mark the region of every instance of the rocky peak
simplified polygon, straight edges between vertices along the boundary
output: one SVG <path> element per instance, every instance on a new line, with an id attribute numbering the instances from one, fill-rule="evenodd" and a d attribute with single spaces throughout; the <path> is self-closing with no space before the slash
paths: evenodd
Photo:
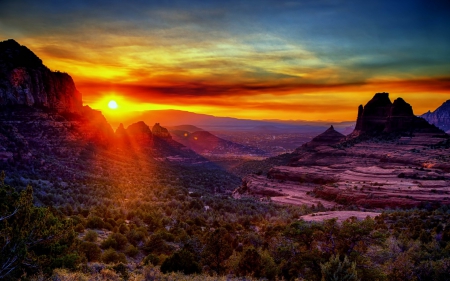
<path id="1" fill-rule="evenodd" d="M 304 148 L 313 148 L 319 146 L 333 145 L 338 143 L 346 137 L 342 134 L 335 130 L 333 126 L 331 125 L 326 131 L 312 139 L 311 141 L 307 143 L 302 146 Z"/>
<path id="2" fill-rule="evenodd" d="M 140 149 L 148 147 L 153 145 L 153 137 L 152 133 L 150 129 L 143 121 L 139 121 L 139 122 L 132 124 L 125 129 L 122 123 L 120 123 L 119 127 L 116 129 L 115 136 L 118 145 L 126 146 L 127 148 Z"/>
<path id="3" fill-rule="evenodd" d="M 139 122 L 132 124 L 129 126 L 128 126 L 126 131 L 129 136 L 141 135 L 145 135 L 152 136 L 152 132 L 149 127 L 149 126 L 144 123 L 143 121 L 139 121 Z"/>
<path id="4" fill-rule="evenodd" d="M 429 111 L 421 116 L 423 118 L 429 122 L 429 123 L 434 125 L 445 131 L 450 132 L 450 100 L 448 100 L 445 102 L 433 112 Z"/>
<path id="5" fill-rule="evenodd" d="M 36 68 L 43 67 L 42 60 L 37 57 L 33 52 L 26 47 L 22 46 L 13 39 L 9 39 L 0 43 L 0 63 L 4 67 L 10 68 L 10 69 L 18 67 Z"/>
<path id="6" fill-rule="evenodd" d="M 363 131 L 378 130 L 383 129 L 390 111 L 392 104 L 389 98 L 389 93 L 377 93 L 363 108 L 361 104 L 358 109 L 358 119 L 356 124 L 355 131 Z"/>
<path id="7" fill-rule="evenodd" d="M 407 116 L 409 117 L 414 116 L 412 106 L 404 101 L 402 98 L 397 98 L 394 102 L 391 108 L 390 115 L 391 117 L 396 116 Z"/>
<path id="8" fill-rule="evenodd" d="M 388 133 L 399 132 L 404 132 L 423 131 L 441 133 L 442 132 L 422 119 L 415 116 L 411 105 L 406 102 L 401 98 L 396 99 L 392 104 L 389 98 L 389 93 L 378 93 L 363 107 L 360 105 L 358 109 L 358 117 L 355 129 L 349 137 L 352 137 L 367 133 L 371 134 L 384 132 Z"/>
<path id="9" fill-rule="evenodd" d="M 155 123 L 155 124 L 152 129 L 153 135 L 160 138 L 171 139 L 173 139 L 172 138 L 168 130 L 160 125 L 160 123 Z"/>
<path id="10" fill-rule="evenodd" d="M 13 105 L 23 105 L 45 107 L 56 110 L 59 112 L 69 112 L 82 113 L 82 100 L 81 93 L 78 92 L 72 79 L 67 73 L 56 72 L 50 71 L 34 53 L 24 46 L 11 39 L 0 43 L 0 106 Z"/>

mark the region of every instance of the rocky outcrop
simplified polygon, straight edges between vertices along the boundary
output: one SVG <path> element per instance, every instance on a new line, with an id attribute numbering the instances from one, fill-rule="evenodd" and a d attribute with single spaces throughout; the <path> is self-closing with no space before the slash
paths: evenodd
<path id="1" fill-rule="evenodd" d="M 153 135 L 149 127 L 143 121 L 139 121 L 139 122 L 132 124 L 125 129 L 122 123 L 118 127 L 114 135 L 118 145 L 122 145 L 130 149 L 142 149 L 154 146 L 153 145 Z"/>
<path id="2" fill-rule="evenodd" d="M 312 139 L 310 142 L 306 143 L 301 147 L 306 148 L 314 148 L 318 146 L 320 146 L 333 145 L 338 143 L 346 137 L 342 134 L 336 131 L 332 125 L 331 127 L 321 134 Z"/>
<path id="3" fill-rule="evenodd" d="M 153 137 L 152 132 L 148 126 L 142 121 L 135 123 L 127 127 L 126 132 L 128 136 L 136 142 L 140 144 L 147 145 L 152 145 L 153 143 Z"/>
<path id="4" fill-rule="evenodd" d="M 34 53 L 27 48 L 10 39 L 6 41 L 0 42 L 0 106 L 15 105 L 22 105 L 44 107 L 52 109 L 61 112 L 66 111 L 80 113 L 82 112 L 82 97 L 80 92 L 78 92 L 72 79 L 67 73 L 56 72 L 50 71 Z"/>
<path id="5" fill-rule="evenodd" d="M 433 112 L 429 111 L 421 116 L 423 118 L 429 122 L 430 123 L 447 132 L 450 132 L 450 100 L 448 100 L 445 102 Z"/>
<path id="6" fill-rule="evenodd" d="M 382 131 L 385 127 L 386 122 L 392 106 L 392 104 L 389 98 L 389 93 L 377 93 L 363 108 L 361 104 L 358 109 L 358 116 L 356 125 L 354 133 L 355 132 Z"/>
<path id="7" fill-rule="evenodd" d="M 155 123 L 155 124 L 152 129 L 152 132 L 154 136 L 165 139 L 172 139 L 172 138 L 168 130 L 160 125 L 160 123 Z"/>
<path id="8" fill-rule="evenodd" d="M 350 136 L 350 138 L 364 134 L 376 134 L 384 132 L 387 133 L 411 133 L 416 132 L 439 133 L 443 133 L 443 132 L 423 119 L 415 116 L 413 112 L 412 107 L 401 98 L 396 99 L 393 104 L 389 98 L 389 93 L 378 93 L 363 107 L 361 104 L 358 109 L 358 116 L 355 129 Z"/>

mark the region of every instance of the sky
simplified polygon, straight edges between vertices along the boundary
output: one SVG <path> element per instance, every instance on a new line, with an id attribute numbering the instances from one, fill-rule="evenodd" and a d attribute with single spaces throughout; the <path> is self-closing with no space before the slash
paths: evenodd
<path id="1" fill-rule="evenodd" d="M 200 113 L 252 119 L 317 120 L 343 121 L 356 119 L 358 104 L 364 104 L 377 92 L 390 92 L 391 101 L 400 96 L 413 106 L 415 115 L 433 110 L 450 98 L 450 4 L 449 0 L 417 1 L 359 1 L 319 0 L 291 1 L 275 0 L 216 1 L 88 0 L 71 1 L 47 0 L 0 0 L 0 40 L 14 39 L 37 54 L 50 69 L 69 73 L 73 78 L 85 104 L 103 111 L 106 116 L 118 116 L 141 110 L 177 109 Z M 106 104 L 113 99 L 118 102 L 118 109 L 109 109 Z"/>

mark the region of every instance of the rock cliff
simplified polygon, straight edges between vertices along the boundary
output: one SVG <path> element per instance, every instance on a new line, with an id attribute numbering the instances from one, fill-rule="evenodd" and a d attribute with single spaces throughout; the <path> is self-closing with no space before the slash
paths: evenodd
<path id="1" fill-rule="evenodd" d="M 450 132 L 450 100 L 448 100 L 445 102 L 433 112 L 429 111 L 421 116 L 423 118 L 429 122 L 430 123 L 447 132 Z"/>
<path id="2" fill-rule="evenodd" d="M 34 53 L 27 48 L 10 39 L 0 43 L 0 106 L 13 105 L 24 105 L 50 108 L 60 112 L 71 112 L 82 113 L 82 97 L 80 92 L 78 92 L 72 79 L 68 74 L 59 72 L 50 71 Z"/>
<path id="3" fill-rule="evenodd" d="M 358 109 L 358 115 L 355 129 L 349 137 L 354 137 L 363 134 L 393 133 L 409 133 L 416 132 L 441 133 L 443 132 L 423 119 L 414 115 L 411 105 L 407 103 L 401 98 L 396 99 L 393 104 L 389 98 L 389 93 L 382 93 L 376 93 L 374 97 L 364 106 L 360 105 Z"/>

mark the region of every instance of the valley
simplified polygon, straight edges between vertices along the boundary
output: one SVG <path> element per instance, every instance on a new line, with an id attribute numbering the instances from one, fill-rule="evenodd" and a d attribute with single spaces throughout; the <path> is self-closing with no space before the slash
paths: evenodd
<path id="1" fill-rule="evenodd" d="M 102 113 L 83 104 L 82 97 L 69 75 L 51 71 L 27 48 L 12 40 L 0 42 L 0 172 L 0 261 L 0 279 L 10 280 L 321 280 L 337 263 L 362 280 L 407 280 L 413 274 L 423 280 L 446 280 L 450 271 L 448 255 L 450 247 L 450 140 L 448 134 L 413 114 L 412 107 L 401 98 L 391 101 L 388 93 L 378 93 L 364 106 L 359 107 L 355 127 L 352 122 L 329 127 L 285 121 L 285 127 L 274 121 L 254 121 L 200 116 L 212 126 L 203 128 L 198 124 L 166 124 L 147 111 L 145 119 L 112 127 Z M 222 122 L 236 122 L 225 131 Z"/>

